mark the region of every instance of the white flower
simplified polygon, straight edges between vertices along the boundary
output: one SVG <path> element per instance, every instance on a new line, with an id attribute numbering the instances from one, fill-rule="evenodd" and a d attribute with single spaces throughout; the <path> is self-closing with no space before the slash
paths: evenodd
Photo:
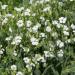
<path id="1" fill-rule="evenodd" d="M 30 13 L 26 11 L 24 13 L 25 16 L 30 16 Z"/>
<path id="2" fill-rule="evenodd" d="M 46 60 L 43 55 L 42 57 L 41 55 L 40 60 L 41 62 L 45 63 L 46 61 Z"/>
<path id="3" fill-rule="evenodd" d="M 30 16 L 30 11 L 31 13 L 30 9 L 26 9 L 24 13 L 25 16 Z"/>
<path id="4" fill-rule="evenodd" d="M 23 20 L 18 20 L 17 25 L 20 29 L 21 26 L 22 28 L 24 24 L 23 25 Z"/>
<path id="5" fill-rule="evenodd" d="M 36 16 L 36 13 L 33 13 L 32 16 Z"/>
<path id="6" fill-rule="evenodd" d="M 64 55 L 63 50 L 61 50 L 57 52 L 57 56 L 59 57 L 63 57 L 63 53 Z"/>
<path id="7" fill-rule="evenodd" d="M 43 21 L 45 21 L 45 18 L 42 16 L 39 18 Z"/>
<path id="8" fill-rule="evenodd" d="M 21 7 L 19 8 L 15 7 L 14 10 L 18 11 L 16 12 L 20 12 L 25 9 L 23 8 L 25 7 Z"/>
<path id="9" fill-rule="evenodd" d="M 68 30 L 69 28 L 67 26 L 63 26 L 63 30 Z"/>
<path id="10" fill-rule="evenodd" d="M 69 0 L 72 1 L 74 0 Z"/>
<path id="11" fill-rule="evenodd" d="M 59 28 L 63 25 L 59 23 L 55 26 L 57 26 L 57 28 Z"/>
<path id="12" fill-rule="evenodd" d="M 47 26 L 46 29 L 47 32 L 51 32 L 51 27 L 49 26 Z"/>
<path id="13" fill-rule="evenodd" d="M 32 45 L 38 45 L 38 43 L 39 42 L 36 41 L 32 42 Z"/>
<path id="14" fill-rule="evenodd" d="M 14 18 L 15 16 L 9 13 L 5 15 L 7 16 L 5 17 L 9 17 Z"/>
<path id="15" fill-rule="evenodd" d="M 49 0 L 45 0 L 45 2 L 49 2 Z"/>
<path id="16" fill-rule="evenodd" d="M 56 43 L 58 47 L 59 45 L 60 44 L 61 40 L 57 40 Z"/>
<path id="17" fill-rule="evenodd" d="M 29 30 L 27 31 L 32 32 L 32 28 L 31 27 L 26 29 Z"/>
<path id="18" fill-rule="evenodd" d="M 49 57 L 50 55 L 49 51 L 44 51 L 45 57 Z"/>
<path id="19" fill-rule="evenodd" d="M 20 43 L 22 38 L 20 37 L 22 36 L 15 36 L 15 37 L 12 42 L 11 44 L 15 45 L 13 44 L 18 45 L 20 44 L 18 43 Z"/>
<path id="20" fill-rule="evenodd" d="M 59 20 L 60 23 L 66 23 L 67 18 L 65 17 L 60 17 Z"/>
<path id="21" fill-rule="evenodd" d="M 14 56 L 17 56 L 17 52 L 15 50 L 13 53 Z"/>
<path id="22" fill-rule="evenodd" d="M 69 33 L 68 31 L 67 31 L 63 31 L 64 35 L 67 35 L 68 37 Z"/>
<path id="23" fill-rule="evenodd" d="M 1 51 L 0 49 L 0 55 L 4 54 L 3 53 L 2 49 Z"/>
<path id="24" fill-rule="evenodd" d="M 24 57 L 23 59 L 26 64 L 30 63 L 30 59 L 28 57 Z"/>
<path id="25" fill-rule="evenodd" d="M 32 27 L 32 32 L 34 33 L 38 32 L 38 30 L 41 26 L 42 25 L 38 23 Z"/>
<path id="26" fill-rule="evenodd" d="M 36 25 L 37 26 L 33 26 L 32 29 L 32 30 L 34 33 L 38 32 L 38 28 L 40 28 Z"/>
<path id="27" fill-rule="evenodd" d="M 46 7 L 43 9 L 43 12 L 46 12 L 50 10 L 50 6 Z"/>
<path id="28" fill-rule="evenodd" d="M 35 67 L 35 64 L 31 62 L 30 65 Z"/>
<path id="29" fill-rule="evenodd" d="M 8 22 L 8 18 L 4 18 L 3 22 L 2 20 L 2 25 L 6 24 Z"/>
<path id="30" fill-rule="evenodd" d="M 33 2 L 33 0 L 29 0 L 31 1 L 28 3 L 32 4 Z"/>
<path id="31" fill-rule="evenodd" d="M 75 33 L 75 30 L 73 30 L 73 33 Z"/>
<path id="32" fill-rule="evenodd" d="M 59 2 L 59 6 L 63 6 L 63 2 L 61 2 L 63 1 Z"/>
<path id="33" fill-rule="evenodd" d="M 40 0 L 39 3 L 42 4 L 44 3 L 44 0 Z"/>
<path id="34" fill-rule="evenodd" d="M 3 9 L 7 9 L 5 8 L 9 5 L 2 5 L 1 8 Z"/>
<path id="35" fill-rule="evenodd" d="M 19 73 L 18 71 L 16 75 L 25 75 L 23 73 L 19 71 Z"/>
<path id="36" fill-rule="evenodd" d="M 29 19 L 27 22 L 26 20 L 26 27 L 30 27 L 32 23 Z"/>
<path id="37" fill-rule="evenodd" d="M 40 37 L 46 37 L 45 33 L 40 33 Z"/>
<path id="38" fill-rule="evenodd" d="M 27 68 L 30 73 L 32 69 L 32 66 L 28 64 L 27 63 L 26 68 Z"/>
<path id="39" fill-rule="evenodd" d="M 52 23 L 53 25 L 57 25 L 59 23 L 57 22 L 59 21 L 56 20 L 52 21 Z"/>
<path id="40" fill-rule="evenodd" d="M 44 57 L 44 56 L 39 55 L 41 54 L 35 54 L 35 56 L 34 60 L 38 62 L 38 61 L 42 62 L 46 62 L 45 58 Z"/>
<path id="41" fill-rule="evenodd" d="M 57 43 L 56 41 L 57 47 L 58 45 L 60 49 L 61 48 L 64 46 L 64 42 L 60 41 L 62 40 L 57 40 Z"/>
<path id="42" fill-rule="evenodd" d="M 33 37 L 32 36 L 30 40 L 32 44 L 33 45 L 38 45 L 39 40 Z"/>
<path id="43" fill-rule="evenodd" d="M 75 29 L 75 25 L 73 24 L 71 24 L 71 28 L 74 29 Z"/>
<path id="44" fill-rule="evenodd" d="M 65 45 L 63 44 L 65 43 L 61 42 L 60 41 L 59 48 L 61 48 Z"/>
<path id="45" fill-rule="evenodd" d="M 12 39 L 12 36 L 8 36 L 10 37 L 6 37 L 6 39 L 4 40 L 9 41 Z"/>
<path id="46" fill-rule="evenodd" d="M 12 32 L 12 28 L 10 27 L 9 26 L 9 31 Z"/>
<path id="47" fill-rule="evenodd" d="M 54 37 L 58 37 L 58 36 L 57 32 L 53 32 L 52 35 Z"/>
<path id="48" fill-rule="evenodd" d="M 45 22 L 45 26 L 47 26 L 49 21 L 50 20 L 46 20 Z"/>
<path id="49" fill-rule="evenodd" d="M 39 29 L 41 26 L 41 25 L 42 24 L 38 23 L 35 25 L 38 26 Z"/>
<path id="50" fill-rule="evenodd" d="M 45 51 L 44 52 L 45 57 L 54 57 L 54 56 L 53 52 Z"/>
<path id="51" fill-rule="evenodd" d="M 11 65 L 11 70 L 15 70 L 13 71 L 17 70 L 17 66 L 15 65 Z"/>
<path id="52" fill-rule="evenodd" d="M 69 43 L 71 42 L 71 39 L 68 39 L 64 42 Z"/>

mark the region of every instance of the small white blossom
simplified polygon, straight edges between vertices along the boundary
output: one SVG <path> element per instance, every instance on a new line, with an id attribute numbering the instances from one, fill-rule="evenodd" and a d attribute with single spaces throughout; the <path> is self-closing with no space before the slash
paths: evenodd
<path id="1" fill-rule="evenodd" d="M 38 32 L 38 26 L 33 26 L 32 30 L 34 33 Z"/>
<path id="2" fill-rule="evenodd" d="M 43 58 L 45 57 L 40 55 L 40 54 L 35 54 L 35 59 L 34 57 L 35 61 L 39 62 L 38 61 L 42 62 L 46 62 L 45 58 Z"/>
<path id="3" fill-rule="evenodd" d="M 40 33 L 40 37 L 46 37 L 45 33 Z"/>
<path id="4" fill-rule="evenodd" d="M 30 9 L 26 9 L 24 12 L 25 17 L 26 16 L 30 16 L 31 9 L 30 11 Z"/>
<path id="5" fill-rule="evenodd" d="M 75 25 L 73 24 L 71 24 L 71 28 L 74 29 L 75 29 Z"/>
<path id="6" fill-rule="evenodd" d="M 45 19 L 42 15 L 40 18 L 40 20 L 45 21 Z"/>
<path id="7" fill-rule="evenodd" d="M 23 73 L 19 71 L 19 73 L 18 71 L 16 75 L 25 75 Z"/>
<path id="8" fill-rule="evenodd" d="M 36 16 L 36 13 L 33 13 L 32 16 Z"/>
<path id="9" fill-rule="evenodd" d="M 28 3 L 32 4 L 33 2 L 33 0 L 29 0 L 31 1 Z"/>
<path id="10" fill-rule="evenodd" d="M 12 28 L 10 27 L 9 26 L 9 31 L 12 32 Z"/>
<path id="11" fill-rule="evenodd" d="M 63 25 L 59 23 L 55 26 L 57 26 L 57 28 L 59 28 Z"/>
<path id="12" fill-rule="evenodd" d="M 3 53 L 2 49 L 1 51 L 0 49 L 0 55 L 4 54 Z"/>
<path id="13" fill-rule="evenodd" d="M 22 28 L 24 24 L 23 25 L 23 20 L 18 20 L 17 25 L 20 29 L 21 26 Z"/>
<path id="14" fill-rule="evenodd" d="M 12 42 L 11 44 L 15 45 L 13 44 L 18 45 L 21 43 L 21 38 L 22 40 L 21 36 L 15 36 L 15 37 Z"/>
<path id="15" fill-rule="evenodd" d="M 59 23 L 66 23 L 67 18 L 65 17 L 60 17 L 59 19 Z"/>
<path id="16" fill-rule="evenodd" d="M 50 6 L 46 7 L 43 9 L 43 12 L 46 12 L 50 10 Z"/>
<path id="17" fill-rule="evenodd" d="M 38 45 L 39 40 L 34 37 L 31 37 L 30 42 L 31 40 L 32 45 Z"/>
<path id="18" fill-rule="evenodd" d="M 54 56 L 53 52 L 45 51 L 44 52 L 45 57 L 49 57 L 53 58 Z"/>
<path id="19" fill-rule="evenodd" d="M 45 0 L 45 2 L 49 2 L 49 0 Z"/>
<path id="20" fill-rule="evenodd" d="M 32 24 L 33 23 L 29 20 L 27 21 L 26 22 L 26 27 L 30 27 Z"/>
<path id="21" fill-rule="evenodd" d="M 11 70 L 15 71 L 16 69 L 17 71 L 17 66 L 15 65 L 11 65 Z"/>
<path id="22" fill-rule="evenodd" d="M 52 35 L 54 37 L 58 37 L 58 36 L 57 32 L 53 32 Z"/>
<path id="23" fill-rule="evenodd" d="M 68 39 L 64 42 L 69 43 L 71 42 L 71 39 Z"/>
<path id="24" fill-rule="evenodd" d="M 69 1 L 73 1 L 75 0 L 71 0 Z"/>
<path id="25" fill-rule="evenodd" d="M 68 31 L 67 31 L 63 31 L 64 35 L 67 35 L 68 37 L 69 33 Z"/>
<path id="26" fill-rule="evenodd" d="M 8 18 L 4 18 L 3 22 L 2 20 L 2 25 L 6 24 L 8 22 Z"/>
<path id="27" fill-rule="evenodd" d="M 31 69 L 32 71 L 32 66 L 28 64 L 27 63 L 26 67 L 30 73 Z"/>
<path id="28" fill-rule="evenodd" d="M 6 13 L 6 17 L 10 17 L 12 18 L 16 17 L 12 14 L 8 13 L 7 15 Z"/>
<path id="29" fill-rule="evenodd" d="M 2 9 L 6 9 L 8 5 L 2 5 L 1 7 Z"/>
<path id="30" fill-rule="evenodd" d="M 20 12 L 25 9 L 23 8 L 25 7 L 19 7 L 21 8 L 15 7 L 14 10 L 18 11 L 16 12 Z"/>
<path id="31" fill-rule="evenodd" d="M 63 31 L 64 29 L 65 31 L 69 30 L 69 29 L 65 24 L 63 27 Z"/>
<path id="32" fill-rule="evenodd" d="M 47 26 L 46 29 L 47 32 L 51 32 L 51 27 L 49 26 Z"/>
<path id="33" fill-rule="evenodd" d="M 49 21 L 50 20 L 46 20 L 45 22 L 45 26 L 47 26 Z"/>
<path id="34" fill-rule="evenodd" d="M 26 64 L 30 63 L 30 59 L 28 57 L 24 57 L 23 59 Z"/>
<path id="35" fill-rule="evenodd" d="M 15 50 L 13 53 L 14 56 L 17 56 L 17 52 Z"/>
<path id="36" fill-rule="evenodd" d="M 61 40 L 57 40 L 56 42 L 57 46 L 60 44 Z"/>
<path id="37" fill-rule="evenodd" d="M 57 40 L 57 42 L 56 43 L 58 47 L 59 45 L 59 49 L 60 48 L 64 47 L 64 42 L 60 41 L 62 40 Z"/>
<path id="38" fill-rule="evenodd" d="M 32 31 L 35 33 L 39 31 L 38 30 L 41 26 L 38 22 L 36 25 L 32 27 Z"/>
<path id="39" fill-rule="evenodd" d="M 63 57 L 64 52 L 62 51 L 64 50 L 61 50 L 57 52 L 57 56 L 59 57 Z"/>
<path id="40" fill-rule="evenodd" d="M 57 22 L 59 21 L 56 20 L 52 21 L 52 23 L 53 25 L 57 25 L 59 23 Z"/>
<path id="41" fill-rule="evenodd" d="M 12 39 L 12 36 L 8 36 L 10 37 L 6 37 L 6 39 L 4 40 L 9 41 Z"/>
<path id="42" fill-rule="evenodd" d="M 64 47 L 64 43 L 62 42 L 60 42 L 59 47 L 60 48 Z"/>

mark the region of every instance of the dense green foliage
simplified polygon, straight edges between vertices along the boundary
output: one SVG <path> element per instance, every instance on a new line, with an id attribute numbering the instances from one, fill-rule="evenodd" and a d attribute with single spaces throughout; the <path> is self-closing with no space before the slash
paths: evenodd
<path id="1" fill-rule="evenodd" d="M 30 4 L 29 0 L 0 0 L 0 75 L 75 75 L 75 1 L 73 0 L 30 0 L 34 2 L 31 2 Z M 6 6 L 3 6 L 4 5 Z"/>

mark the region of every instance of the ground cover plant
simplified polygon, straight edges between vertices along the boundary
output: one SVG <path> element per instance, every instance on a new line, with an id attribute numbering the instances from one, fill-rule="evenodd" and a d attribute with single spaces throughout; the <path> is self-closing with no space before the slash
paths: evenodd
<path id="1" fill-rule="evenodd" d="M 0 0 L 0 75 L 75 75 L 75 0 Z"/>

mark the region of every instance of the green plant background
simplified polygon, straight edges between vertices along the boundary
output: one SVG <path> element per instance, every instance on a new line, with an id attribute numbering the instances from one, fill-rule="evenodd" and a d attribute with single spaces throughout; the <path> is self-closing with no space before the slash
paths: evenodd
<path id="1" fill-rule="evenodd" d="M 35 69 L 33 69 L 33 73 L 35 73 L 32 75 L 75 75 L 75 42 L 70 43 L 72 44 L 67 44 L 65 48 L 64 49 L 64 53 L 65 51 L 64 57 L 61 59 L 59 59 L 56 57 L 52 59 L 50 59 L 52 58 L 48 59 L 47 63 L 48 61 L 48 66 L 46 68 L 42 68 L 42 64 L 40 62 L 40 67 Z M 5 40 L 5 38 L 11 33 L 8 33 L 8 27 L 6 26 L 1 29 L 0 27 L 0 44 L 4 45 L 3 46 L 3 48 L 6 48 L 7 46 L 7 49 L 5 53 L 0 59 L 0 75 L 11 75 L 9 74 L 15 75 L 14 73 L 12 74 L 10 70 L 10 68 L 11 64 L 15 63 L 18 67 L 18 70 L 25 72 L 26 74 L 24 75 L 29 75 L 29 73 L 26 73 L 26 69 L 25 70 L 24 64 L 22 58 L 23 60 L 23 56 L 21 55 L 24 55 L 23 51 L 20 47 L 16 47 L 17 50 L 18 48 L 18 52 L 19 56 L 17 58 L 12 56 L 11 54 L 15 47 L 13 47 L 9 45 L 8 44 Z M 53 7 L 52 9 L 52 13 L 47 15 L 45 13 L 44 16 L 49 19 L 49 17 L 51 22 L 53 19 L 57 19 L 61 16 L 67 16 L 68 20 L 68 25 L 72 24 L 70 23 L 75 23 L 75 1 L 72 1 L 72 2 L 68 0 L 50 0 L 49 4 Z M 25 8 L 29 7 L 30 8 L 34 11 L 39 12 L 37 13 L 42 13 L 39 11 L 43 8 L 41 7 L 43 6 L 39 5 L 36 7 L 33 6 L 35 5 L 30 5 L 28 0 L 0 0 L 1 4 L 0 2 L 0 5 L 2 4 L 6 4 L 10 7 L 8 7 L 9 11 L 5 11 L 8 12 L 13 13 L 15 16 L 16 14 L 17 13 L 13 12 L 13 8 L 16 7 L 24 6 Z M 46 45 L 41 44 L 41 46 L 37 47 L 36 46 L 33 50 L 33 47 L 30 47 L 33 52 L 30 53 L 30 57 L 32 53 L 35 53 L 35 51 L 35 50 L 39 49 L 40 50 L 36 52 L 36 53 L 43 53 L 41 52 L 45 49 L 48 49 Z M 64 3 L 63 7 L 59 6 L 58 3 L 61 2 L 63 1 L 63 5 Z M 12 24 L 12 28 L 16 29 L 15 22 L 15 20 L 13 20 L 14 24 L 14 27 Z M 10 21 L 8 25 L 9 27 L 12 21 L 10 18 Z M 27 39 L 29 38 L 27 37 L 28 38 L 23 38 L 22 42 Z M 29 42 L 24 42 L 23 45 L 27 44 Z M 1 9 L 0 8 L 0 12 L 3 14 L 4 14 Z M 38 19 L 38 15 L 37 17 L 36 15 L 37 19 L 35 19 L 36 22 Z M 62 39 L 62 37 L 60 34 L 59 38 Z M 33 22 L 33 18 L 29 18 L 32 20 Z M 28 47 L 32 45 L 27 46 L 29 45 L 25 45 Z M 16 17 L 16 21 L 17 19 L 19 17 Z M 20 30 L 23 32 L 24 32 L 24 30 Z M 16 31 L 13 32 L 16 33 L 18 32 Z M 13 35 L 14 36 L 16 34 L 13 34 Z M 69 38 L 72 34 L 68 37 Z M 74 36 L 75 38 L 75 35 Z"/>

